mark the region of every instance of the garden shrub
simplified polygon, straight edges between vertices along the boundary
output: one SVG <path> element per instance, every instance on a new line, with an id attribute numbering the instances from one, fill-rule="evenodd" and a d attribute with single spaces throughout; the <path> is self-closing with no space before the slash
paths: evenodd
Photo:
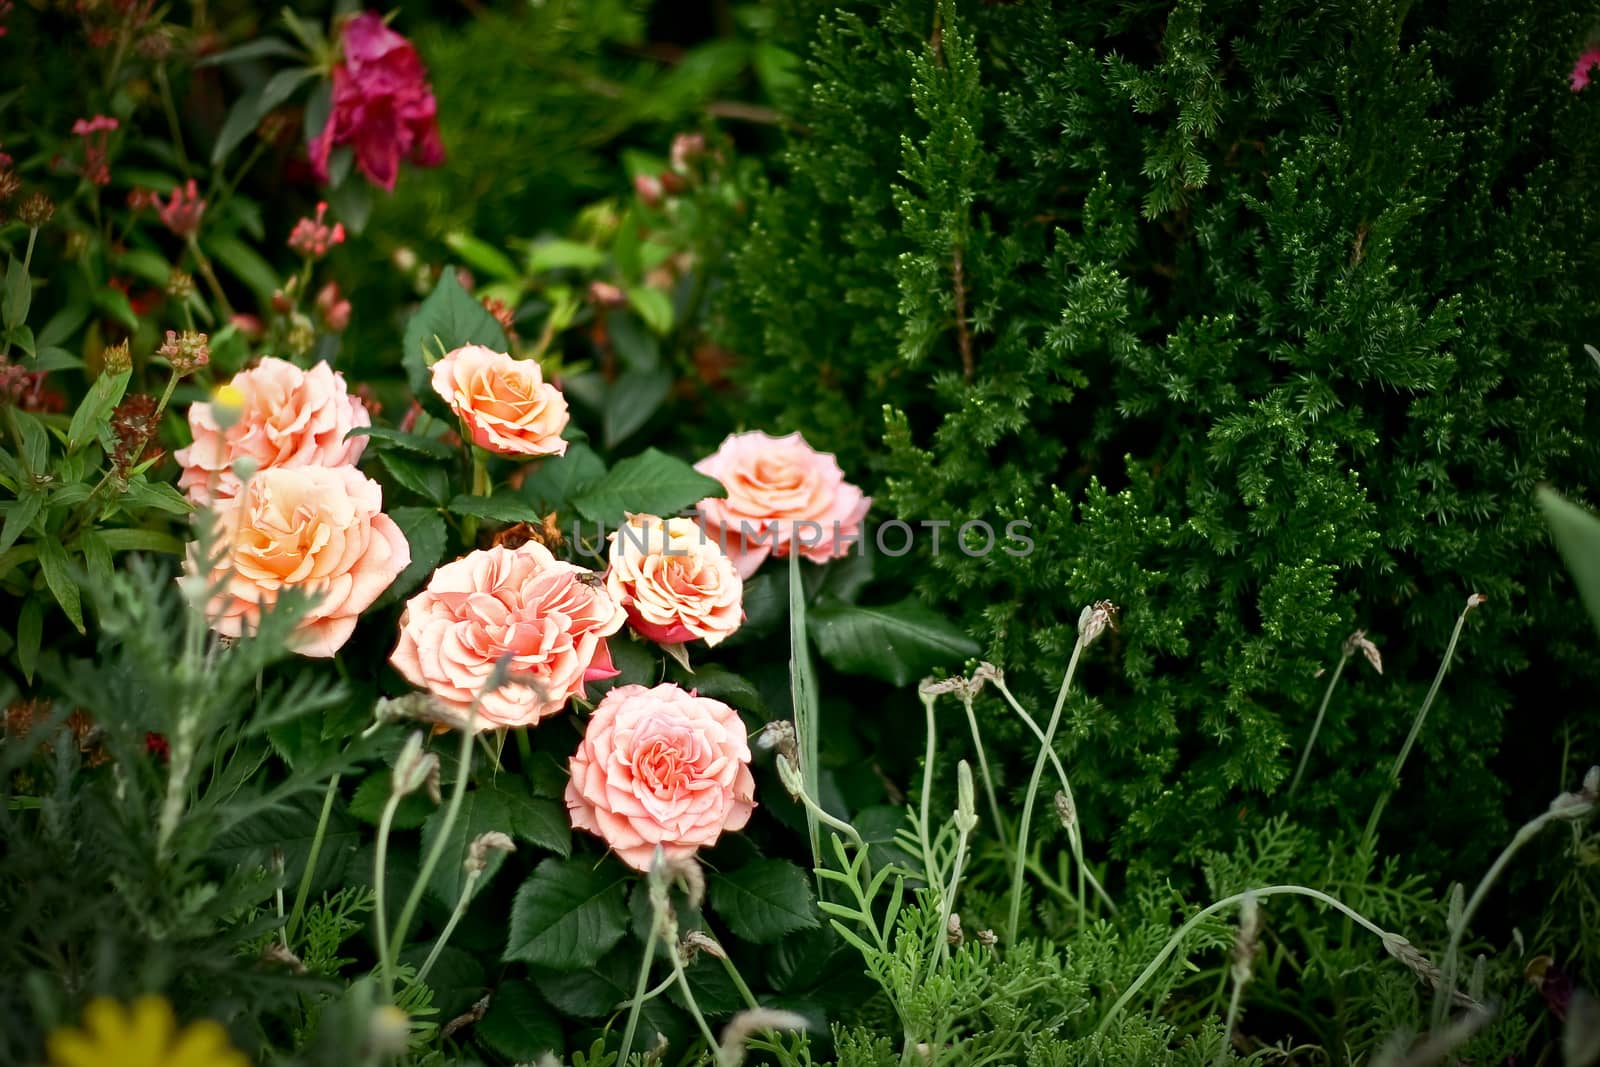
<path id="1" fill-rule="evenodd" d="M 1594 90 L 1574 92 L 1567 79 L 1596 13 L 1563 4 L 1295 3 L 829 3 L 793 8 L 785 43 L 806 57 L 806 88 L 791 101 L 796 124 L 771 185 L 758 199 L 722 324 L 751 395 L 751 423 L 799 430 L 855 468 L 868 460 L 881 475 L 880 510 L 906 519 L 1032 523 L 1032 555 L 918 554 L 920 591 L 958 610 L 987 653 L 1042 699 L 1067 658 L 1082 605 L 1105 596 L 1124 609 L 1114 654 L 1091 669 L 1063 724 L 1088 837 L 1152 867 L 1258 826 L 1295 763 L 1342 641 L 1363 627 L 1381 647 L 1386 674 L 1347 671 L 1312 761 L 1316 780 L 1297 809 L 1329 827 L 1360 826 L 1470 592 L 1489 597 L 1473 618 L 1386 830 L 1466 862 L 1505 829 L 1504 804 L 1526 818 L 1553 783 L 1552 738 L 1595 736 L 1561 712 L 1594 682 L 1593 659 L 1531 496 L 1540 479 L 1582 492 L 1593 466 L 1595 368 L 1578 347 L 1596 321 L 1586 282 L 1596 268 Z"/>

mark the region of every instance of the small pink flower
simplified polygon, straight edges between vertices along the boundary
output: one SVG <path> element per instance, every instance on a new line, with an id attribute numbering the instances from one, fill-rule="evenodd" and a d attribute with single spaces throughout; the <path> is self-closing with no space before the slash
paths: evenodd
<path id="1" fill-rule="evenodd" d="M 564 455 L 568 443 L 560 436 L 570 419 L 566 402 L 560 391 L 543 380 L 539 364 L 533 360 L 520 360 L 479 345 L 466 345 L 451 352 L 432 366 L 431 386 L 465 423 L 475 444 L 496 453 L 527 456 Z"/>
<path id="2" fill-rule="evenodd" d="M 437 105 L 424 67 L 412 44 L 386 26 L 381 15 L 368 11 L 346 22 L 341 39 L 343 55 L 333 72 L 332 108 L 327 124 L 308 146 L 313 171 L 319 181 L 327 182 L 330 153 L 336 145 L 352 145 L 356 164 L 368 181 L 392 193 L 402 159 L 419 166 L 438 166 L 446 157 L 437 126 Z"/>
<path id="3" fill-rule="evenodd" d="M 382 512 L 382 487 L 350 466 L 265 469 L 254 475 L 236 498 L 218 504 L 218 528 L 225 551 L 217 572 L 202 578 L 196 549 L 191 548 L 186 575 L 179 582 L 196 590 L 221 583 L 205 612 L 212 627 L 225 636 L 238 637 L 256 627 L 262 607 L 274 604 L 286 589 L 305 589 L 314 603 L 296 631 L 295 652 L 312 657 L 331 657 L 352 635 L 358 618 L 410 563 L 410 547 L 397 525 Z"/>
<path id="4" fill-rule="evenodd" d="M 235 375 L 230 384 L 243 401 L 237 409 L 221 413 L 210 403 L 192 403 L 187 415 L 194 443 L 173 456 L 183 468 L 178 484 L 195 502 L 203 504 L 236 494 L 240 481 L 232 467 L 243 458 L 260 470 L 276 467 L 331 467 L 356 463 L 366 446 L 366 436 L 346 437 L 352 428 L 370 426 L 370 418 L 360 400 L 348 394 L 344 377 L 322 362 L 305 371 L 287 360 L 268 357 L 252 369 Z"/>
<path id="5" fill-rule="evenodd" d="M 323 221 L 329 206 L 325 202 L 318 202 L 315 217 L 303 217 L 296 223 L 287 241 L 288 247 L 303 256 L 316 260 L 323 258 L 334 246 L 344 242 L 346 235 L 342 223 L 336 223 L 330 227 Z"/>
<path id="6" fill-rule="evenodd" d="M 84 160 L 82 175 L 93 184 L 104 186 L 110 183 L 109 154 L 109 137 L 119 126 L 118 120 L 112 117 L 97 114 L 91 119 L 80 118 L 74 122 L 71 132 L 83 140 Z"/>
<path id="7" fill-rule="evenodd" d="M 185 238 L 191 237 L 199 231 L 201 221 L 207 204 L 199 196 L 197 182 L 190 178 L 185 184 L 174 187 L 168 201 L 160 206 L 159 215 L 162 221 L 174 235 Z"/>
<path id="8" fill-rule="evenodd" d="M 565 796 L 573 827 L 599 835 L 624 862 L 641 871 L 649 870 L 657 845 L 669 860 L 692 856 L 699 848 L 715 845 L 723 832 L 743 829 L 755 806 L 746 727 L 735 709 L 717 700 L 698 696 L 670 683 L 649 688 L 635 684 L 614 688 L 597 706 L 576 754 L 569 761 L 570 777 Z"/>
<path id="9" fill-rule="evenodd" d="M 848 553 L 852 543 L 861 537 L 861 525 L 872 502 L 858 487 L 847 482 L 833 455 L 813 450 L 797 432 L 779 439 L 756 431 L 728 436 L 715 454 L 697 463 L 695 469 L 723 483 L 727 497 L 703 499 L 697 507 L 708 535 L 732 557 L 742 578 L 748 579 L 770 554 L 785 558 L 793 549 L 817 564 Z"/>
<path id="10" fill-rule="evenodd" d="M 258 340 L 264 335 L 265 325 L 258 316 L 247 313 L 236 313 L 231 317 L 230 322 L 240 334 L 251 340 Z"/>
<path id="11" fill-rule="evenodd" d="M 531 726 L 562 710 L 571 697 L 583 695 L 586 683 L 616 676 L 606 641 L 626 622 L 624 612 L 588 570 L 555 558 L 543 545 L 531 541 L 514 550 L 499 546 L 474 552 L 435 571 L 427 586 L 409 601 L 402 616 L 400 639 L 389 660 L 410 683 L 426 690 L 463 722 L 502 658 L 508 656 L 513 682 L 483 696 L 476 715 L 476 729 Z"/>
<path id="12" fill-rule="evenodd" d="M 1580 53 L 1571 74 L 1571 89 L 1575 92 L 1581 91 L 1589 85 L 1591 78 L 1591 72 L 1596 66 L 1600 66 L 1600 47 L 1592 46 Z"/>
<path id="13" fill-rule="evenodd" d="M 633 179 L 634 188 L 641 201 L 648 207 L 658 207 L 662 201 L 664 193 L 664 188 L 660 179 L 652 175 L 640 174 Z"/>
<path id="14" fill-rule="evenodd" d="M 666 644 L 679 644 L 700 638 L 713 647 L 737 630 L 742 621 L 742 581 L 731 561 L 691 518 L 661 518 L 649 515 L 628 515 L 626 524 L 611 534 L 607 586 L 613 597 L 623 606 L 635 631 L 648 639 Z"/>
<path id="15" fill-rule="evenodd" d="M 315 299 L 315 305 L 319 315 L 327 329 L 335 333 L 343 332 L 348 326 L 351 313 L 351 305 L 349 300 L 341 298 L 338 283 L 330 280 L 318 293 Z"/>

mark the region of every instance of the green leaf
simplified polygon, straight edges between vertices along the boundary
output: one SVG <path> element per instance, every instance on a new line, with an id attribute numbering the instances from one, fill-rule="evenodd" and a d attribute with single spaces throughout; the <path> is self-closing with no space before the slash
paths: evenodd
<path id="1" fill-rule="evenodd" d="M 91 528 L 84 531 L 78 538 L 78 550 L 84 555 L 90 588 L 98 590 L 109 590 L 114 577 L 114 565 L 111 551 L 100 531 Z"/>
<path id="2" fill-rule="evenodd" d="M 45 372 L 64 369 L 80 368 L 84 366 L 84 360 L 65 349 L 55 346 L 41 346 L 31 369 Z"/>
<path id="3" fill-rule="evenodd" d="M 22 439 L 22 458 L 25 468 L 30 474 L 41 475 L 48 473 L 49 461 L 49 435 L 44 426 L 35 416 L 14 406 L 2 409 Z"/>
<path id="4" fill-rule="evenodd" d="M 497 831 L 567 857 L 571 850 L 571 832 L 565 806 L 558 801 L 533 796 L 525 781 L 508 775 L 499 775 L 466 793 L 461 812 L 447 840 L 443 858 L 428 888 L 447 906 L 454 906 L 466 884 L 463 866 L 472 840 L 484 832 Z M 423 827 L 424 848 L 432 847 L 445 814 L 442 808 L 428 817 Z M 504 863 L 505 853 L 491 852 L 475 893 L 481 890 Z"/>
<path id="5" fill-rule="evenodd" d="M 150 551 L 176 555 L 184 553 L 184 542 L 170 534 L 160 531 L 128 528 L 99 531 L 99 536 L 111 552 L 126 551 Z"/>
<path id="6" fill-rule="evenodd" d="M 244 141 L 257 127 L 261 113 L 261 91 L 255 90 L 240 97 L 230 109 L 223 123 L 213 147 L 210 160 L 212 166 L 220 165 L 234 149 Z"/>
<path id="7" fill-rule="evenodd" d="M 921 679 L 933 668 L 956 664 L 980 652 L 979 645 L 953 624 L 912 597 L 892 605 L 876 607 L 832 603 L 814 606 L 808 613 L 807 630 L 824 659 L 839 672 L 874 677 L 902 687 Z"/>
<path id="8" fill-rule="evenodd" d="M 538 502 L 541 509 L 548 512 L 565 509 L 574 497 L 586 491 L 600 481 L 606 474 L 605 464 L 595 452 L 586 445 L 574 443 L 569 446 L 565 454 L 540 460 L 536 469 L 526 477 L 520 491 L 523 496 Z"/>
<path id="9" fill-rule="evenodd" d="M 1596 627 L 1600 630 L 1600 518 L 1565 499 L 1550 489 L 1540 488 L 1535 496 L 1550 526 L 1557 547 L 1577 587 L 1582 601 Z M 0 548 L 6 542 L 0 538 Z"/>
<path id="10" fill-rule="evenodd" d="M 347 433 L 346 438 L 367 437 L 378 447 L 391 447 L 441 460 L 450 460 L 458 451 L 439 439 L 382 427 L 355 427 Z"/>
<path id="11" fill-rule="evenodd" d="M 448 531 L 444 520 L 433 508 L 415 507 L 398 507 L 389 512 L 390 517 L 400 529 L 410 548 L 411 562 L 374 603 L 371 610 L 380 609 L 398 601 L 412 592 L 430 575 L 442 558 L 447 544 Z"/>
<path id="12" fill-rule="evenodd" d="M 488 497 L 478 497 L 467 495 L 458 495 L 451 499 L 447 506 L 448 510 L 457 515 L 473 516 L 498 523 L 516 523 L 520 522 L 537 523 L 542 520 L 542 515 L 534 503 L 517 491 L 500 490 Z"/>
<path id="13" fill-rule="evenodd" d="M 267 261 L 251 247 L 234 236 L 212 237 L 206 241 L 206 246 L 214 258 L 254 291 L 263 305 L 269 303 L 272 293 L 280 286 L 278 275 Z"/>
<path id="14" fill-rule="evenodd" d="M 12 255 L 9 260 L 5 278 L 3 305 L 3 318 L 6 326 L 13 327 L 21 324 L 25 321 L 31 304 L 32 282 L 28 272 L 21 261 Z"/>
<path id="15" fill-rule="evenodd" d="M 277 72 L 263 87 L 258 105 L 257 122 L 268 113 L 289 99 L 300 86 L 318 73 L 313 69 L 301 67 L 288 69 Z"/>
<path id="16" fill-rule="evenodd" d="M 76 630 L 81 634 L 85 632 L 81 604 L 80 590 L 65 549 L 59 540 L 46 536 L 37 542 L 39 560 L 46 584 Z"/>
<path id="17" fill-rule="evenodd" d="M 593 966 L 623 935 L 627 926 L 625 891 L 631 876 L 616 863 L 605 861 L 597 869 L 590 858 L 570 860 L 547 859 L 540 864 L 518 890 L 512 909 L 508 942 L 504 956 L 507 961 L 518 960 L 557 970 L 573 971 Z"/>
<path id="18" fill-rule="evenodd" d="M 700 664 L 691 675 L 680 670 L 674 672 L 676 679 L 684 688 L 692 690 L 700 695 L 721 701 L 738 710 L 747 712 L 758 718 L 764 717 L 766 710 L 765 701 L 756 685 L 748 679 L 717 664 Z"/>
<path id="19" fill-rule="evenodd" d="M 484 241 L 468 233 L 457 231 L 446 235 L 445 243 L 462 258 L 470 268 L 504 279 L 514 281 L 520 278 L 520 273 L 512 260 L 501 251 Z"/>
<path id="20" fill-rule="evenodd" d="M 127 295 L 119 290 L 107 287 L 98 289 L 93 294 L 94 303 L 99 309 L 131 330 L 136 330 L 138 326 L 138 318 L 133 309 Z"/>
<path id="21" fill-rule="evenodd" d="M 138 248 L 128 250 L 116 259 L 118 270 L 136 275 L 154 285 L 165 287 L 171 275 L 172 267 L 165 257 L 153 251 Z"/>
<path id="22" fill-rule="evenodd" d="M 673 382 L 673 374 L 664 368 L 651 371 L 625 371 L 607 390 L 603 419 L 603 435 L 605 447 L 614 448 L 643 427 L 668 398 Z"/>
<path id="23" fill-rule="evenodd" d="M 87 319 L 90 312 L 89 303 L 80 297 L 53 315 L 38 332 L 36 340 L 41 349 L 61 345 L 79 329 Z"/>
<path id="24" fill-rule="evenodd" d="M 221 65 L 248 60 L 279 56 L 286 57 L 303 57 L 303 52 L 278 37 L 262 37 L 213 55 L 201 59 L 194 65 L 201 67 Z"/>
<path id="25" fill-rule="evenodd" d="M 30 596 L 24 602 L 17 621 L 16 642 L 16 659 L 26 681 L 31 685 L 39 651 L 42 644 L 44 605 L 38 597 Z"/>
<path id="26" fill-rule="evenodd" d="M 125 505 L 130 504 L 140 508 L 155 510 L 177 515 L 189 514 L 193 505 L 175 488 L 166 482 L 151 482 L 142 476 L 129 482 L 123 500 Z"/>
<path id="27" fill-rule="evenodd" d="M 557 239 L 542 242 L 533 246 L 527 255 L 526 266 L 529 274 L 536 274 L 548 271 L 562 269 L 592 270 L 601 266 L 606 262 L 607 256 L 603 250 L 571 241 Z"/>
<path id="28" fill-rule="evenodd" d="M 760 944 L 771 943 L 799 930 L 816 928 L 820 923 L 809 881 L 801 869 L 788 861 L 762 858 L 728 873 L 711 873 L 708 878 L 708 892 L 712 907 L 738 938 Z"/>
<path id="29" fill-rule="evenodd" d="M 455 268 L 447 266 L 434 289 L 408 323 L 404 333 L 402 360 L 414 393 L 431 409 L 453 422 L 454 417 L 431 386 L 429 368 L 432 360 L 463 345 L 480 344 L 499 352 L 507 351 L 507 340 L 503 329 L 493 315 L 461 287 Z"/>
<path id="30" fill-rule="evenodd" d="M 559 1019 L 553 1014 L 530 982 L 519 979 L 504 981 L 493 991 L 487 1013 L 476 1027 L 477 1035 L 497 1052 L 513 1061 L 530 1063 L 551 1052 L 559 1059 L 564 1052 L 563 1032 Z"/>
<path id="31" fill-rule="evenodd" d="M 255 815 L 225 830 L 216 839 L 206 858 L 233 868 L 271 864 L 274 852 L 281 852 L 284 863 L 283 877 L 285 885 L 292 887 L 300 880 L 309 859 L 324 798 L 321 789 L 293 796 L 280 805 Z M 362 829 L 337 798 L 330 810 L 313 878 L 313 888 L 324 887 L 340 880 L 361 842 Z"/>
<path id="32" fill-rule="evenodd" d="M 6 551 L 30 527 L 41 511 L 45 498 L 44 492 L 30 488 L 24 491 L 20 497 L 6 506 L 5 519 L 0 529 L 0 551 Z"/>
<path id="33" fill-rule="evenodd" d="M 380 459 L 389 472 L 401 486 L 436 504 L 443 505 L 450 493 L 448 473 L 436 463 L 427 463 L 399 455 L 393 451 L 380 453 Z"/>
<path id="34" fill-rule="evenodd" d="M 374 205 L 373 189 L 365 180 L 347 180 L 341 175 L 338 181 L 327 193 L 327 198 L 335 217 L 342 221 L 352 235 L 359 236 L 364 230 Z M 341 149 L 335 153 L 335 160 L 329 171 L 338 172 L 340 160 L 344 161 L 344 170 L 348 172 L 349 160 L 354 157 L 347 149 Z"/>
<path id="35" fill-rule="evenodd" d="M 375 826 L 379 824 L 392 788 L 392 771 L 386 767 L 369 773 L 357 788 L 349 805 L 349 814 L 365 823 Z M 390 821 L 393 828 L 401 830 L 415 829 L 422 826 L 437 807 L 423 789 L 403 797 Z"/>
<path id="36" fill-rule="evenodd" d="M 646 328 L 639 317 L 625 312 L 612 312 L 606 316 L 606 327 L 610 340 L 622 362 L 628 370 L 644 372 L 655 371 L 660 367 L 660 340 Z"/>
<path id="37" fill-rule="evenodd" d="M 641 454 L 618 462 L 600 481 L 576 499 L 573 504 L 583 516 L 594 521 L 615 523 L 621 520 L 624 512 L 646 513 L 666 517 L 707 498 L 725 496 L 725 491 L 720 482 L 696 471 L 688 464 L 651 447 Z"/>
<path id="38" fill-rule="evenodd" d="M 68 430 L 67 449 L 69 454 L 78 451 L 106 429 L 111 412 L 122 399 L 132 374 L 131 370 L 116 373 L 104 372 L 96 379 L 75 411 Z"/>
<path id="39" fill-rule="evenodd" d="M 627 301 L 655 334 L 664 335 L 671 330 L 674 318 L 672 303 L 667 294 L 658 289 L 646 286 L 637 286 L 627 290 Z"/>

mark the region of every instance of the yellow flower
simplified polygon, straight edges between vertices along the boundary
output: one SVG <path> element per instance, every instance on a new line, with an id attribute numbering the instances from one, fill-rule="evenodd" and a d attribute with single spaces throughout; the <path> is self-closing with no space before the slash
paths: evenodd
<path id="1" fill-rule="evenodd" d="M 248 1059 L 230 1045 L 225 1029 L 214 1020 L 199 1020 L 179 1030 L 170 1002 L 159 996 L 143 996 L 129 1007 L 109 998 L 97 998 L 85 1009 L 81 1028 L 61 1028 L 50 1035 L 47 1042 L 51 1067 L 251 1067 Z"/>

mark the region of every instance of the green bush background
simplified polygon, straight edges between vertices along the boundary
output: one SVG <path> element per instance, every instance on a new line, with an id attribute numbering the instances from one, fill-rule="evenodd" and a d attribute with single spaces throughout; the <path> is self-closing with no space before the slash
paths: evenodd
<path id="1" fill-rule="evenodd" d="M 1108 597 L 1123 607 L 1122 630 L 1084 674 L 1063 726 L 1088 837 L 1154 870 L 1264 821 L 1293 768 L 1342 640 L 1363 626 L 1383 649 L 1385 676 L 1353 662 L 1332 705 L 1298 809 L 1331 830 L 1362 824 L 1469 593 L 1485 593 L 1384 828 L 1386 847 L 1422 848 L 1449 871 L 1477 864 L 1512 816 L 1525 819 L 1582 774 L 1560 754 L 1593 752 L 1594 727 L 1569 714 L 1593 692 L 1592 642 L 1530 496 L 1543 478 L 1582 495 L 1594 464 L 1596 370 L 1579 345 L 1593 335 L 1596 252 L 1594 97 L 1566 84 L 1597 11 L 1566 4 L 1299 2 L 794 4 L 783 43 L 808 58 L 806 90 L 790 102 L 797 121 L 724 301 L 724 336 L 745 358 L 749 425 L 801 430 L 865 480 L 885 478 L 878 509 L 908 519 L 1033 523 L 1032 556 L 923 554 L 922 592 L 950 607 L 1046 710 L 1086 603 Z M 1022 740 L 994 701 L 993 730 Z"/>

